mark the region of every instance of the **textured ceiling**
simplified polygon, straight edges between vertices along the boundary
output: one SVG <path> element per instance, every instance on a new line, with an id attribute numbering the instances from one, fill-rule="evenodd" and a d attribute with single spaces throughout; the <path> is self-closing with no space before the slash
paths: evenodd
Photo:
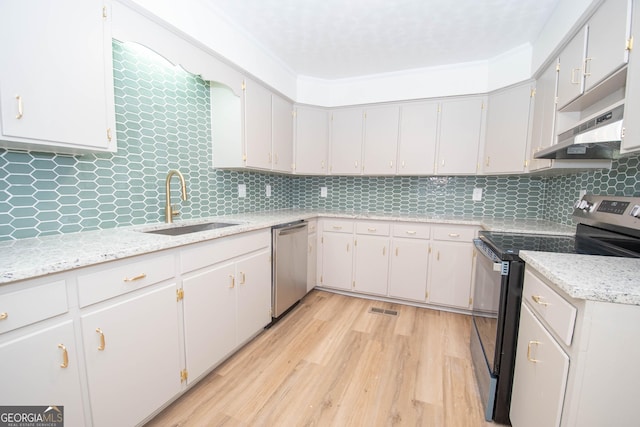
<path id="1" fill-rule="evenodd" d="M 298 74 L 328 79 L 343 78 L 488 59 L 529 42 L 534 41 L 559 0 L 207 0 L 213 8 L 241 28 Z"/>

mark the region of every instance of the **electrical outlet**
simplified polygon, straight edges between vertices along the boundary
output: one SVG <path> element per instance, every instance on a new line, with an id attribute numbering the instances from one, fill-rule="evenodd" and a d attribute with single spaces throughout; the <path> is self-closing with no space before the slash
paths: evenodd
<path id="1" fill-rule="evenodd" d="M 247 197 L 246 196 L 246 184 L 238 184 L 238 197 L 243 198 Z"/>
<path id="2" fill-rule="evenodd" d="M 481 201 L 482 199 L 482 188 L 474 188 L 472 198 L 473 201 Z"/>
<path id="3" fill-rule="evenodd" d="M 265 191 L 266 197 L 271 197 L 272 192 L 271 191 L 271 186 L 270 184 L 266 184 Z"/>
<path id="4" fill-rule="evenodd" d="M 320 197 L 326 198 L 328 193 L 328 191 L 327 187 L 321 187 L 320 192 Z"/>

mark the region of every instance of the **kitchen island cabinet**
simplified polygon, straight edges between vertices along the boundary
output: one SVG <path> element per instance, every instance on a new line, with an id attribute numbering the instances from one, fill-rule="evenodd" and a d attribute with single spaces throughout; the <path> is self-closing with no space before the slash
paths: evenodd
<path id="1" fill-rule="evenodd" d="M 55 6 L 46 0 L 29 2 L 7 1 L 0 4 L 0 125 L 0 147 L 73 154 L 105 151 L 114 153 L 117 149 L 115 123 L 110 3 L 95 0 L 83 1 L 65 0 L 56 2 Z"/>
<path id="2" fill-rule="evenodd" d="M 586 285 L 580 274 L 567 281 L 567 262 L 573 257 L 570 268 L 584 270 L 580 263 L 602 265 L 598 256 L 565 255 L 558 259 L 558 254 L 542 268 L 540 262 L 546 254 L 532 252 L 523 254 L 526 264 L 518 343 L 516 358 L 510 417 L 514 427 L 539 426 L 570 426 L 593 427 L 606 425 L 631 426 L 636 424 L 640 413 L 635 397 L 640 371 L 637 361 L 640 356 L 640 345 L 637 340 L 637 326 L 640 322 L 640 305 L 606 302 L 606 291 L 588 299 L 571 297 L 565 290 L 598 287 L 599 277 L 589 277 L 594 281 Z M 615 298 L 621 296 L 616 292 L 608 295 Z M 604 275 L 609 276 L 617 272 L 608 271 Z M 555 273 L 561 268 L 564 273 Z M 553 280 L 562 282 L 562 287 Z"/>

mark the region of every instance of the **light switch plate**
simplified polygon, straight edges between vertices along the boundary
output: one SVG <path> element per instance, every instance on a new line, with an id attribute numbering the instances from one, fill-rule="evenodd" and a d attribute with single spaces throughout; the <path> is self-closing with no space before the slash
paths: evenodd
<path id="1" fill-rule="evenodd" d="M 246 196 L 246 184 L 238 184 L 238 197 L 243 198 L 247 197 Z"/>
<path id="2" fill-rule="evenodd" d="M 320 192 L 320 196 L 324 198 L 326 198 L 328 193 L 327 187 L 321 187 Z"/>
<path id="3" fill-rule="evenodd" d="M 265 190 L 266 196 L 267 197 L 271 197 L 271 186 L 270 184 L 266 184 Z"/>
<path id="4" fill-rule="evenodd" d="M 482 188 L 474 188 L 472 198 L 473 201 L 481 201 L 482 199 Z"/>

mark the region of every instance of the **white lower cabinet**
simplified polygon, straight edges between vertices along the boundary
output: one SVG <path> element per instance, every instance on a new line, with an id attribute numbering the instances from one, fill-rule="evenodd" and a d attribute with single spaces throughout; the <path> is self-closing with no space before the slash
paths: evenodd
<path id="1" fill-rule="evenodd" d="M 64 416 L 65 426 L 81 426 L 85 424 L 79 374 L 79 362 L 72 320 L 67 320 L 20 336 L 5 342 L 0 341 L 0 381 L 3 385 L 0 395 L 1 405 L 57 405 L 64 406 Z M 0 311 L 6 308 L 2 306 L 2 297 L 0 297 Z"/>
<path id="2" fill-rule="evenodd" d="M 510 417 L 513 425 L 519 427 L 537 427 L 542 426 L 555 427 L 560 426 L 561 417 L 569 367 L 569 357 L 539 321 L 535 317 L 529 308 L 523 304 L 522 308 L 518 335 L 517 352 L 513 386 Z"/>
<path id="3" fill-rule="evenodd" d="M 328 287 L 348 290 L 352 290 L 353 262 L 353 234 L 329 232 L 324 231 L 322 239 L 322 267 L 321 284 Z"/>
<path id="4" fill-rule="evenodd" d="M 307 262 L 307 293 L 316 286 L 316 280 L 318 268 L 318 254 L 317 221 L 313 220 L 308 222 L 308 239 Z"/>
<path id="5" fill-rule="evenodd" d="M 271 320 L 271 251 L 267 249 L 237 261 L 236 265 L 237 309 L 236 317 L 237 323 L 237 345 L 243 344 L 266 326 Z"/>
<path id="6" fill-rule="evenodd" d="M 428 261 L 429 241 L 404 238 L 394 238 L 391 254 L 391 263 L 389 279 L 389 296 L 410 300 L 424 302 L 426 299 L 426 293 L 428 269 Z"/>
<path id="7" fill-rule="evenodd" d="M 176 284 L 171 282 L 130 297 L 87 312 L 81 315 L 82 331 L 93 426 L 134 425 L 139 423 L 179 392 L 181 388 L 180 337 L 178 326 L 178 303 L 176 299 Z"/>
<path id="8" fill-rule="evenodd" d="M 385 236 L 380 236 L 358 235 L 356 240 L 355 257 L 355 268 L 353 288 L 354 291 L 377 295 L 387 295 L 387 290 L 389 263 L 389 238 Z"/>

